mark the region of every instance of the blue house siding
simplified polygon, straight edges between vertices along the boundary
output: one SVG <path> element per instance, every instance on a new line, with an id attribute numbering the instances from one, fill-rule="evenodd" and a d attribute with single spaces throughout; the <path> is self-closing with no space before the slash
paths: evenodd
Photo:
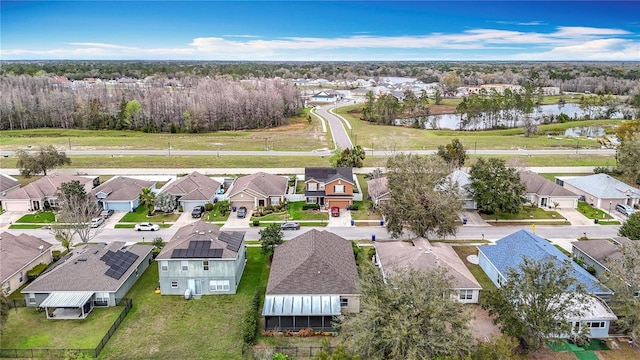
<path id="1" fill-rule="evenodd" d="M 127 211 L 125 212 L 133 211 L 137 208 L 139 201 L 140 200 L 132 201 L 113 201 L 103 200 L 103 205 L 104 209 L 108 209 L 116 211 Z"/>
<path id="2" fill-rule="evenodd" d="M 479 265 L 481 268 L 490 279 L 496 287 L 500 287 L 500 284 L 498 282 L 498 277 L 500 276 L 496 268 L 491 263 L 487 258 L 485 254 L 479 249 L 478 254 L 479 261 Z"/>

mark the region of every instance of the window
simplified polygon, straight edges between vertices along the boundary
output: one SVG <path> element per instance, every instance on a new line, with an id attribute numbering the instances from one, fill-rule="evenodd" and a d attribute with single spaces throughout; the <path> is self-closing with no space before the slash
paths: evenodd
<path id="1" fill-rule="evenodd" d="M 603 322 L 587 322 L 587 326 L 590 328 L 603 328 L 605 327 L 605 323 Z"/>
<path id="2" fill-rule="evenodd" d="M 210 280 L 209 283 L 210 291 L 214 292 L 217 291 L 229 291 L 230 289 L 230 285 L 229 280 Z"/>
<path id="3" fill-rule="evenodd" d="M 318 201 L 317 197 L 307 197 L 307 201 L 305 201 L 309 204 L 316 204 Z"/>
<path id="4" fill-rule="evenodd" d="M 187 260 L 183 260 L 182 262 L 181 260 L 181 265 L 182 271 L 188 271 L 189 267 L 189 265 L 188 267 L 189 261 Z"/>
<path id="5" fill-rule="evenodd" d="M 345 186 L 343 185 L 334 185 L 334 193 L 344 193 L 345 191 Z"/>
<path id="6" fill-rule="evenodd" d="M 640 298 L 640 291 L 634 291 L 633 296 L 637 298 Z"/>
<path id="7" fill-rule="evenodd" d="M 168 271 L 168 261 L 162 260 L 164 261 L 160 261 L 160 265 L 161 271 L 165 272 Z"/>
<path id="8" fill-rule="evenodd" d="M 57 208 L 59 205 L 58 199 L 56 198 L 50 198 L 48 200 L 50 207 Z"/>
<path id="9" fill-rule="evenodd" d="M 204 261 L 202 262 L 203 268 L 203 270 L 208 271 L 209 269 L 209 261 Z"/>
<path id="10" fill-rule="evenodd" d="M 348 299 L 346 298 L 340 298 L 340 306 L 343 307 L 348 307 Z"/>
<path id="11" fill-rule="evenodd" d="M 459 299 L 462 300 L 472 300 L 473 298 L 473 290 L 460 290 L 459 293 Z"/>
<path id="12" fill-rule="evenodd" d="M 178 288 L 178 282 L 176 281 L 172 281 L 171 284 L 171 288 Z"/>
<path id="13" fill-rule="evenodd" d="M 314 182 L 312 182 L 307 184 L 307 190 L 310 191 L 317 191 L 318 187 L 318 184 Z"/>
<path id="14" fill-rule="evenodd" d="M 19 275 L 19 282 L 23 282 L 23 272 L 20 272 Z"/>
<path id="15" fill-rule="evenodd" d="M 135 276 L 138 277 L 139 275 L 139 270 L 137 267 L 135 270 Z"/>
<path id="16" fill-rule="evenodd" d="M 11 291 L 11 287 L 9 282 L 7 282 L 6 286 L 4 292 L 5 290 L 5 294 L 9 294 Z"/>
<path id="17" fill-rule="evenodd" d="M 35 304 L 36 302 L 36 298 L 35 293 L 29 293 L 29 304 Z"/>
<path id="18" fill-rule="evenodd" d="M 108 306 L 109 297 L 109 293 L 103 292 L 97 292 L 95 293 L 95 297 L 94 304 L 97 306 Z"/>

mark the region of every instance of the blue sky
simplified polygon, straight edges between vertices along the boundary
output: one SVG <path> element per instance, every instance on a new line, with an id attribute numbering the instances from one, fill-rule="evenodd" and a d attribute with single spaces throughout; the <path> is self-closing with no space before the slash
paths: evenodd
<path id="1" fill-rule="evenodd" d="M 640 61 L 640 2 L 599 1 L 494 1 L 415 1 L 411 2 L 361 1 L 257 1 L 139 1 L 13 1 L 1 0 L 0 5 L 0 58 L 4 60 L 32 59 L 179 60 L 326 61 L 478 60 L 517 60 L 584 61 L 595 60 Z"/>

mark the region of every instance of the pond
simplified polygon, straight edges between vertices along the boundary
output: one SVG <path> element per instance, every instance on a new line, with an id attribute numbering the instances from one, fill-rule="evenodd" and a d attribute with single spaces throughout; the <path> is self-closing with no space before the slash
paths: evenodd
<path id="1" fill-rule="evenodd" d="M 600 126 L 584 126 L 580 127 L 574 127 L 570 128 L 565 131 L 564 136 L 577 137 L 583 136 L 590 137 L 597 137 L 605 135 L 605 128 Z"/>

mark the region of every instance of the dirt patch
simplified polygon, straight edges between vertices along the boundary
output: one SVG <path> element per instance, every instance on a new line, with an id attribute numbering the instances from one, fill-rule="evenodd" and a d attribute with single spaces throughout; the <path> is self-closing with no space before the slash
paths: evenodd
<path id="1" fill-rule="evenodd" d="M 478 305 L 464 305 L 467 306 L 472 307 L 472 318 L 470 323 L 471 327 L 472 335 L 474 339 L 482 341 L 487 341 L 493 338 L 496 338 L 500 336 L 500 329 L 497 325 L 493 324 L 492 317 L 488 313 L 488 312 Z"/>

